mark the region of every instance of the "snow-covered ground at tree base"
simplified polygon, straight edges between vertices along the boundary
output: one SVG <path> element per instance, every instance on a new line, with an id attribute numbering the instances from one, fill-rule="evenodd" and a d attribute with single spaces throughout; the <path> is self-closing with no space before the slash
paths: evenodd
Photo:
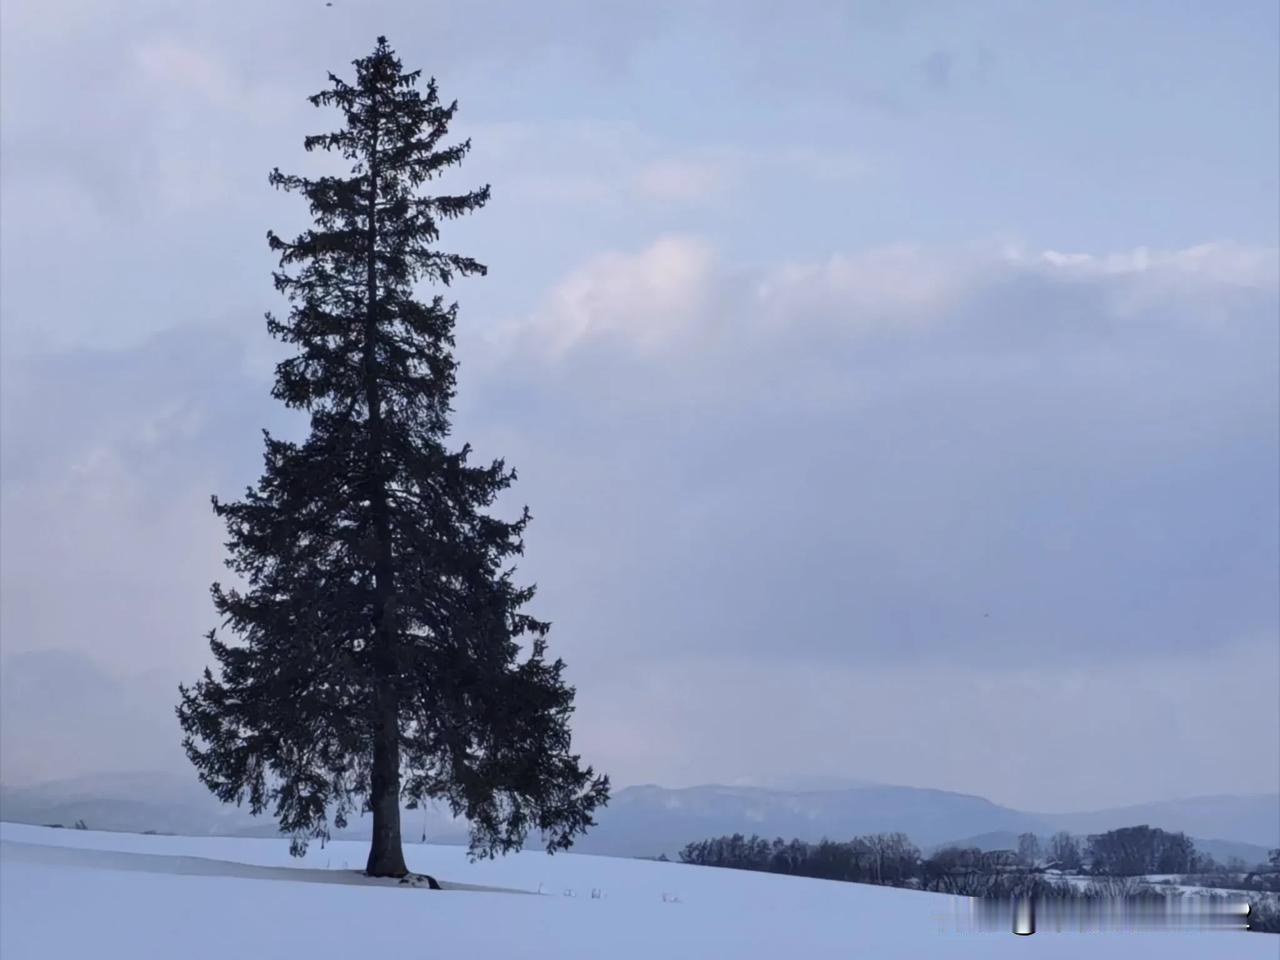
<path id="1" fill-rule="evenodd" d="M 405 852 L 411 870 L 433 874 L 447 887 L 439 892 L 360 877 L 367 845 L 348 841 L 313 845 L 304 859 L 290 858 L 285 840 L 150 836 L 0 824 L 0 957 L 106 960 L 164 957 L 219 960 L 290 956 L 321 960 L 362 957 L 573 958 L 663 958 L 940 957 L 1166 958 L 1277 957 L 1280 937 L 1237 931 L 1050 933 L 1018 938 L 1010 932 L 963 932 L 970 902 L 962 898 L 897 889 L 656 862 L 567 854 L 525 853 L 471 864 L 461 848 L 408 844 Z"/>

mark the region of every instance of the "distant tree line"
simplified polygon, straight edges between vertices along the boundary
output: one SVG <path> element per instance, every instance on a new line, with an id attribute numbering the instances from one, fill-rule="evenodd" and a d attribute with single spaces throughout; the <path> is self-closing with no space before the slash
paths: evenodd
<path id="1" fill-rule="evenodd" d="M 1182 875 L 1223 871 L 1210 856 L 1198 852 L 1192 840 L 1184 834 L 1141 825 L 1078 838 L 1066 832 L 1055 833 L 1044 845 L 1032 832 L 1020 835 L 1016 850 L 983 851 L 977 848 L 946 847 L 926 858 L 907 835 L 899 832 L 870 834 L 843 841 L 824 839 L 816 843 L 735 834 L 688 843 L 679 854 L 680 861 L 686 863 L 843 881 L 912 886 L 952 893 L 975 886 L 973 878 L 1007 874 L 1056 872 L 1103 877 L 1136 877 L 1153 874 Z M 1270 868 L 1258 866 L 1257 875 L 1280 869 L 1274 862 Z M 1229 865 L 1240 868 L 1232 872 L 1244 873 L 1249 869 L 1242 863 Z"/>
<path id="2" fill-rule="evenodd" d="M 1143 877 L 1153 874 L 1181 875 L 1199 885 L 1252 891 L 1250 930 L 1280 933 L 1280 850 L 1270 851 L 1268 864 L 1258 864 L 1252 871 L 1234 870 L 1230 878 L 1185 835 L 1143 825 L 1114 830 L 1080 839 L 1061 831 L 1044 844 L 1031 832 L 1019 836 L 1016 850 L 983 851 L 975 847 L 944 847 L 925 857 L 903 832 L 870 834 L 842 842 L 825 839 L 816 843 L 737 834 L 688 843 L 678 855 L 684 863 L 851 882 L 876 883 L 972 897 L 999 898 L 1014 896 L 1081 899 L 1161 899 L 1171 894 Z M 1073 881 L 1065 875 L 1087 876 L 1088 882 Z"/>
<path id="3" fill-rule="evenodd" d="M 1093 873 L 1114 876 L 1137 876 L 1147 874 L 1185 874 L 1194 872 L 1208 863 L 1184 833 L 1170 833 L 1157 828 L 1142 825 L 1118 829 L 1088 837 L 1088 855 Z"/>
<path id="4" fill-rule="evenodd" d="M 920 851 L 904 833 L 882 833 L 859 837 L 847 842 L 824 840 L 814 844 L 798 840 L 785 841 L 779 838 L 772 841 L 753 835 L 750 839 L 738 834 L 690 843 L 680 853 L 680 861 L 687 863 L 767 872 L 824 879 L 897 885 L 914 874 L 921 857 Z"/>

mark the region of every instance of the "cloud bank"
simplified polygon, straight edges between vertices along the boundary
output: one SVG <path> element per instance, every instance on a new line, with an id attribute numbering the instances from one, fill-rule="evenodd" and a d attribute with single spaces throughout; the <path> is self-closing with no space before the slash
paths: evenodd
<path id="1" fill-rule="evenodd" d="M 537 604 L 581 689 L 578 733 L 583 748 L 624 782 L 729 779 L 755 773 L 836 773 L 968 789 L 1026 804 L 1126 802 L 1154 794 L 1266 788 L 1276 780 L 1276 702 L 1265 689 L 1276 671 L 1279 459 L 1276 251 L 1225 246 L 1088 255 L 987 248 L 939 250 L 897 245 L 760 269 L 731 262 L 708 239 L 675 235 L 587 259 L 517 318 L 468 326 L 464 305 L 457 437 L 517 466 L 521 478 L 504 510 L 529 502 L 535 515 L 521 574 L 541 585 Z M 157 669 L 179 680 L 202 663 L 221 533 L 207 511 L 206 494 L 230 495 L 257 476 L 257 427 L 298 428 L 272 404 L 241 340 L 196 326 L 118 353 L 56 352 L 32 360 L 5 409 L 42 409 L 40 421 L 14 417 L 5 424 L 4 632 L 6 653 L 66 648 L 123 673 Z M 1132 743 L 1141 742 L 1151 770 L 1126 785 Z M 1186 750 L 1215 757 L 1191 768 L 1176 761 Z M 10 729 L 35 729 L 36 716 L 10 716 Z M 996 754 L 1025 758 L 996 775 Z M 1033 787 L 1061 767 L 1051 792 Z"/>

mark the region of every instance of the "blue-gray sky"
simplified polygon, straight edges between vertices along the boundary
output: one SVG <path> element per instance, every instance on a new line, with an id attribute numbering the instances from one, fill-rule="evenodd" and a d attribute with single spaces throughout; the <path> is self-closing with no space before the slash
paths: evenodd
<path id="1" fill-rule="evenodd" d="M 491 265 L 490 277 L 460 284 L 458 438 L 520 470 L 510 508 L 527 501 L 535 516 L 522 566 L 579 690 L 577 746 L 619 782 L 686 783 L 827 774 L 964 790 L 1023 807 L 1067 809 L 1204 793 L 1276 791 L 1280 777 L 1280 253 L 1280 17 L 1275 3 L 833 3 L 126 3 L 9 1 L 3 10 L 0 89 L 1 585 L 0 779 L 16 782 L 100 769 L 180 767 L 171 688 L 203 666 L 222 541 L 207 496 L 232 496 L 258 476 L 261 427 L 295 428 L 267 396 L 273 356 L 261 313 L 279 308 L 263 234 L 303 223 L 300 202 L 267 186 L 269 169 L 317 170 L 300 139 L 335 122 L 303 100 L 385 33 L 406 63 L 437 76 L 474 153 L 445 186 L 494 185 L 491 205 L 443 239 Z"/>

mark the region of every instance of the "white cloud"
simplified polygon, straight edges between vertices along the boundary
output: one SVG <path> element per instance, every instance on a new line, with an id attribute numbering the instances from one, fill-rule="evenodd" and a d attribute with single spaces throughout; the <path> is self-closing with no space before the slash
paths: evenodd
<path id="1" fill-rule="evenodd" d="M 1038 271 L 1053 278 L 1085 283 L 1111 282 L 1110 309 L 1117 317 L 1132 317 L 1159 305 L 1199 303 L 1196 322 L 1211 327 L 1221 327 L 1228 322 L 1223 302 L 1237 292 L 1275 292 L 1280 285 L 1280 252 L 1274 248 L 1208 243 L 1182 249 L 1156 250 L 1144 247 L 1102 255 L 1045 251 L 1033 258 L 1011 258 L 1019 267 Z"/>
<path id="2" fill-rule="evenodd" d="M 1154 250 L 1142 247 L 1101 256 L 1087 253 L 1069 253 L 1047 250 L 1039 254 L 1038 260 L 1049 268 L 1064 274 L 1084 277 L 1149 275 L 1187 278 L 1201 282 L 1259 289 L 1274 289 L 1280 281 L 1280 252 L 1273 248 L 1249 247 L 1231 244 L 1209 243 L 1177 250 Z M 1015 264 L 1028 262 L 1015 252 L 1010 258 Z"/>
<path id="3" fill-rule="evenodd" d="M 911 245 L 895 244 L 852 254 L 835 254 L 823 262 L 786 265 L 766 272 L 758 287 L 762 309 L 769 313 L 793 316 L 807 307 L 827 309 L 834 302 L 854 325 L 923 314 L 954 301 L 972 283 L 982 266 L 951 253 L 930 252 Z"/>
<path id="4" fill-rule="evenodd" d="M 671 781 L 828 770 L 968 790 L 1031 805 L 1030 784 L 1065 802 L 1104 803 L 1120 769 L 1133 799 L 1201 789 L 1251 789 L 1270 772 L 1254 756 L 1266 741 L 1220 742 L 1229 720 L 1197 714 L 1238 697 L 1255 727 L 1273 716 L 1275 644 L 1277 363 L 1274 289 L 1231 286 L 1208 252 L 1054 261 L 1041 255 L 892 246 L 787 266 L 740 271 L 701 238 L 674 234 L 635 251 L 600 254 L 569 272 L 504 340 L 467 356 L 457 438 L 520 469 L 514 503 L 529 502 L 535 516 L 519 579 L 540 584 L 534 612 L 553 621 L 552 651 L 566 658 L 580 693 L 578 734 L 585 754 L 623 779 Z M 143 350 L 37 357 L 5 385 L 6 417 L 17 403 L 42 417 L 5 420 L 2 636 L 6 652 L 70 648 L 121 674 L 144 662 L 187 677 L 208 658 L 200 634 L 211 625 L 206 586 L 219 575 L 221 529 L 206 503 L 210 491 L 232 496 L 260 470 L 259 428 L 277 408 L 222 329 L 158 338 Z M 1168 276 L 1183 277 L 1197 296 L 1161 294 L 1129 322 L 1109 315 L 1116 289 L 1165 289 Z M 1089 752 L 1133 702 L 1145 710 L 1131 735 L 1144 752 L 1136 765 L 1123 750 Z M 1235 335 L 1187 322 L 1218 312 Z"/>
<path id="5" fill-rule="evenodd" d="M 570 273 L 552 289 L 542 309 L 527 323 L 515 326 L 516 335 L 533 339 L 553 354 L 562 354 L 580 342 L 617 335 L 642 349 L 655 349 L 697 324 L 705 312 L 714 275 L 715 254 L 707 242 L 688 236 L 663 237 L 634 255 L 614 252 L 600 254 Z"/>
<path id="6" fill-rule="evenodd" d="M 1022 656 L 1098 691 L 1097 704 L 1119 712 L 1132 679 L 1182 735 L 1232 696 L 1216 659 L 1223 642 L 1257 630 L 1276 649 L 1276 250 L 1215 244 L 1166 251 L 952 250 L 890 244 L 778 263 L 811 244 L 959 236 L 966 224 L 1061 237 L 1274 236 L 1274 171 L 1265 148 L 1222 151 L 1232 136 L 1202 138 L 1181 161 L 1166 148 L 1186 143 L 1186 112 L 1153 113 L 1084 178 L 1052 138 L 1097 140 L 1089 111 L 1038 133 L 1024 123 L 1058 77 L 1005 103 L 1015 114 L 883 109 L 892 62 L 908 68 L 925 48 L 850 59 L 841 26 L 816 60 L 800 19 L 784 44 L 751 16 L 735 18 L 717 78 L 690 60 L 682 115 L 651 92 L 674 79 L 662 57 L 626 58 L 660 32 L 647 12 L 634 24 L 557 5 L 493 5 L 488 16 L 421 3 L 385 11 L 407 66 L 426 66 L 464 106 L 455 132 L 476 142 L 461 180 L 494 183 L 495 202 L 468 237 L 511 299 L 531 306 L 499 343 L 464 354 L 459 437 L 514 463 L 535 516 L 526 564 L 588 706 L 643 668 L 634 651 L 703 658 L 667 722 L 660 688 L 610 714 L 610 743 L 634 745 L 637 777 L 708 768 L 745 728 L 769 748 L 772 763 L 821 761 L 820 738 L 864 730 L 862 760 L 908 761 L 941 723 L 979 736 L 995 696 L 1034 711 L 1038 688 L 999 662 Z M 184 323 L 217 318 L 224 333 L 261 328 L 261 310 L 276 305 L 261 233 L 306 213 L 263 183 L 268 168 L 319 170 L 327 158 L 300 153 L 299 138 L 333 119 L 302 100 L 368 48 L 350 4 L 302 21 L 278 5 L 10 0 L 4 7 L 4 320 L 3 642 L 7 650 L 74 646 L 121 674 L 152 660 L 182 674 L 201 663 L 222 531 L 207 506 L 210 491 L 234 495 L 261 470 L 258 428 L 277 414 L 264 386 L 274 347 L 249 358 L 195 333 L 179 350 L 148 352 L 143 338 Z M 1255 746 L 1204 742 L 1184 767 L 1235 788 Z M 673 135 L 742 73 L 760 86 L 696 137 Z M 768 232 L 721 215 L 758 190 L 800 201 L 771 209 Z M 1274 702 L 1274 672 L 1234 656 L 1249 707 Z M 1248 138 L 1275 127 L 1263 101 L 1221 130 Z M 697 16 L 668 35 L 722 43 L 724 24 Z M 890 777 L 931 783 L 947 757 L 918 757 Z M 1224 76 L 1208 53 L 1198 76 L 1245 90 L 1256 70 Z M 960 750 L 953 763 L 995 778 L 1003 761 Z M 1195 650 L 1206 670 L 1197 701 L 1194 663 L 1164 670 L 1172 650 Z M 628 122 L 583 121 L 620 102 L 638 105 Z M 139 346 L 108 355 L 56 350 L 71 342 Z M 975 664 L 952 699 L 942 677 L 962 659 Z M 603 77 L 573 52 L 590 49 L 620 69 Z M 731 245 L 764 264 L 743 270 L 717 253 Z M 1159 770 L 1119 779 L 1156 793 Z M 768 658 L 808 659 L 808 672 L 777 670 Z M 544 273 L 578 261 L 542 299 Z M 901 662 L 932 663 L 921 687 Z M 637 239 L 675 228 L 688 232 L 644 246 Z M 743 692 L 771 708 L 743 717 Z M 464 328 L 483 317 L 465 292 Z M 1043 701 L 1066 711 L 1072 698 L 1049 691 Z M 489 259 L 490 236 L 515 248 Z M 883 725 L 896 708 L 912 723 Z"/>
<path id="7" fill-rule="evenodd" d="M 1033 255 L 896 246 L 759 271 L 734 270 L 705 242 L 684 237 L 593 259 L 568 275 L 534 313 L 507 331 L 490 356 L 506 353 L 463 389 L 472 397 L 491 397 L 502 416 L 471 412 L 461 431 L 521 467 L 520 499 L 532 503 L 551 541 L 530 548 L 551 595 L 549 610 L 571 644 L 608 631 L 612 643 L 713 648 L 725 656 L 751 657 L 788 644 L 834 660 L 959 659 L 971 654 L 984 668 L 1023 648 L 1045 665 L 1109 657 L 1133 660 L 1194 646 L 1205 651 L 1252 630 L 1274 631 L 1276 376 L 1275 292 L 1224 286 L 1199 255 L 1163 258 L 1197 293 L 1171 295 L 1161 273 L 1147 269 L 1088 275 Z M 1138 313 L 1117 312 L 1117 298 L 1127 290 L 1155 291 Z"/>
<path id="8" fill-rule="evenodd" d="M 921 323 L 973 323 L 955 311 L 967 298 L 1024 280 L 1089 285 L 1102 295 L 1102 312 L 1121 317 L 1195 297 L 1201 299 L 1201 318 L 1215 312 L 1214 301 L 1234 289 L 1273 292 L 1277 289 L 1277 250 L 1212 244 L 1165 252 L 1141 248 L 1102 255 L 1048 251 L 1030 254 L 1017 248 L 941 250 L 897 243 L 850 253 L 836 253 L 821 261 L 784 264 L 749 273 L 726 266 L 708 240 L 687 236 L 664 237 L 633 253 L 612 252 L 595 257 L 566 275 L 532 316 L 505 327 L 502 334 L 559 354 L 607 334 L 646 350 L 675 346 L 677 332 L 687 338 L 729 324 L 735 336 L 773 337 L 794 335 L 796 326 L 827 326 L 850 333 Z"/>

